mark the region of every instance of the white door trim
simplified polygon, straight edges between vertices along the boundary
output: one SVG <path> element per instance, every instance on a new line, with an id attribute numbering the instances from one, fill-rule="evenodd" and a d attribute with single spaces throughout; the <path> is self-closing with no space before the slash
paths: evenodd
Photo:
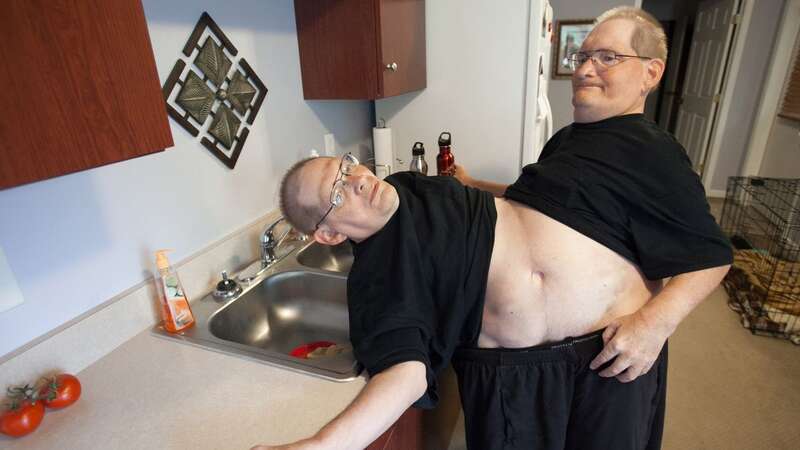
<path id="1" fill-rule="evenodd" d="M 784 6 L 781 22 L 769 64 L 768 72 L 761 98 L 762 99 L 758 107 L 740 175 L 745 176 L 755 176 L 759 174 L 763 159 L 766 152 L 769 137 L 779 106 L 786 78 L 789 71 L 798 35 L 797 25 L 800 21 L 800 0 L 787 0 Z"/>
<path id="2" fill-rule="evenodd" d="M 724 199 L 726 196 L 726 190 L 724 189 L 711 189 L 706 191 L 706 196 L 709 198 L 717 198 Z"/>
<path id="3" fill-rule="evenodd" d="M 722 139 L 731 107 L 735 102 L 733 96 L 734 90 L 743 61 L 743 54 L 747 36 L 750 26 L 755 0 L 743 0 L 740 9 L 741 19 L 734 32 L 734 39 L 732 52 L 728 67 L 725 72 L 722 91 L 720 108 L 712 125 L 711 137 L 702 176 L 702 182 L 706 191 L 710 192 L 712 179 L 716 169 L 720 154 Z"/>

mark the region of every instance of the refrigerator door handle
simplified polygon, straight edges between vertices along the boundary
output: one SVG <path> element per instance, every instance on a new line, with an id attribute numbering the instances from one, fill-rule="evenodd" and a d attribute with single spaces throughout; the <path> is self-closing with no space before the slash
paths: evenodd
<path id="1" fill-rule="evenodd" d="M 544 137 L 545 143 L 552 136 L 553 132 L 553 120 L 551 107 L 549 101 L 546 94 L 541 96 L 544 102 L 546 108 L 545 127 L 545 133 Z"/>
<path id="2" fill-rule="evenodd" d="M 539 92 L 537 112 L 537 116 L 536 121 L 539 122 L 545 120 L 548 113 L 548 108 L 547 101 L 544 95 Z"/>
<path id="3" fill-rule="evenodd" d="M 546 94 L 540 92 L 538 100 L 537 122 L 545 121 L 545 132 L 543 137 L 545 141 L 549 139 L 553 132 L 553 127 L 552 112 L 550 104 Z"/>
<path id="4" fill-rule="evenodd" d="M 538 108 L 536 122 L 540 123 L 544 120 L 544 125 L 543 130 L 540 128 L 543 132 L 540 136 L 541 142 L 540 149 L 543 149 L 553 132 L 553 123 L 552 112 L 550 104 L 546 94 L 540 91 L 537 101 Z M 542 81 L 540 77 L 540 84 Z M 542 152 L 540 150 L 536 153 Z M 538 160 L 538 154 L 536 159 Z"/>

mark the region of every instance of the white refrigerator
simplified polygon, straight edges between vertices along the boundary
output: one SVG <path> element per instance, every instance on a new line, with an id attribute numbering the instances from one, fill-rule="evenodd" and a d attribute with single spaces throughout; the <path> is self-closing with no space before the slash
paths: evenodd
<path id="1" fill-rule="evenodd" d="M 552 133 L 552 116 L 547 97 L 547 84 L 550 73 L 550 51 L 553 28 L 552 9 L 546 0 L 506 0 L 499 2 L 484 0 L 427 0 L 426 5 L 427 86 L 424 90 L 375 101 L 376 123 L 386 123 L 392 134 L 392 172 L 408 170 L 413 143 L 424 142 L 430 175 L 436 175 L 437 138 L 443 130 L 452 134 L 452 148 L 457 164 L 463 165 L 473 177 L 504 183 L 514 182 L 523 166 L 536 161 L 544 144 Z"/>

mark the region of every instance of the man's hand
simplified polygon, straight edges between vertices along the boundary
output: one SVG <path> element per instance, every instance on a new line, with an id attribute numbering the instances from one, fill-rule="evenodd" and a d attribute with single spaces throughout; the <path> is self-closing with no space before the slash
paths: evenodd
<path id="1" fill-rule="evenodd" d="M 604 377 L 615 377 L 622 382 L 629 382 L 648 372 L 657 358 L 666 340 L 688 314 L 718 286 L 730 266 L 726 265 L 676 275 L 671 278 L 660 292 L 635 313 L 620 317 L 609 323 L 603 334 L 604 348 L 590 364 L 590 368 L 594 370 L 616 357 L 612 365 L 597 374 Z"/>
<path id="2" fill-rule="evenodd" d="M 464 168 L 464 167 L 458 164 L 455 164 L 454 177 L 460 181 L 463 185 L 468 186 L 473 186 L 473 181 L 472 179 Z"/>
<path id="3" fill-rule="evenodd" d="M 667 330 L 647 321 L 644 316 L 643 312 L 640 310 L 632 314 L 618 318 L 608 324 L 602 336 L 604 341 L 604 348 L 589 365 L 593 371 L 614 358 L 614 363 L 597 374 L 602 377 L 616 377 L 620 382 L 627 383 L 648 372 L 658 357 L 665 342 L 671 333 Z"/>
<path id="4" fill-rule="evenodd" d="M 503 197 L 508 185 L 482 180 L 472 178 L 461 165 L 455 164 L 454 177 L 460 181 L 464 185 L 489 192 L 496 197 Z"/>

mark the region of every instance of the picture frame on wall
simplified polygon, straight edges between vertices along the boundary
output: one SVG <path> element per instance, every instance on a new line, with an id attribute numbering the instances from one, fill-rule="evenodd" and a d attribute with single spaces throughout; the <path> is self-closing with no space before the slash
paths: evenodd
<path id="1" fill-rule="evenodd" d="M 581 19 L 577 20 L 565 20 L 556 22 L 555 38 L 551 73 L 553 79 L 567 79 L 571 77 L 573 73 L 569 66 L 568 59 L 569 55 L 579 50 L 583 42 L 593 27 L 594 19 Z"/>

